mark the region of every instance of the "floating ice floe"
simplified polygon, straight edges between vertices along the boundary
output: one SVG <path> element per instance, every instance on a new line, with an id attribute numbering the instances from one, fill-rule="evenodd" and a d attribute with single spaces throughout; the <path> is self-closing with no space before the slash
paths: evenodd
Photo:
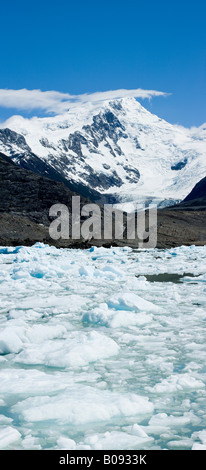
<path id="1" fill-rule="evenodd" d="M 135 294 L 130 292 L 120 294 L 116 294 L 110 298 L 108 302 L 108 306 L 117 310 L 141 311 L 158 311 L 159 307 Z"/>
<path id="2" fill-rule="evenodd" d="M 0 433 L 0 449 L 11 448 L 19 442 L 21 438 L 21 434 L 14 428 L 11 426 L 1 426 Z"/>

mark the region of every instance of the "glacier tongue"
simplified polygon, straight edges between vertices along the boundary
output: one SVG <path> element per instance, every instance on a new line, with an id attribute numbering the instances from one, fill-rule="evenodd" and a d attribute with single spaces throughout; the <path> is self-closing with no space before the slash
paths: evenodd
<path id="1" fill-rule="evenodd" d="M 115 100 L 98 103 L 72 103 L 70 109 L 64 114 L 52 117 L 24 119 L 20 116 L 15 116 L 6 121 L 0 131 L 0 151 L 11 157 L 16 163 L 26 165 L 30 170 L 39 166 L 41 172 L 46 172 L 49 168 L 68 181 L 84 185 L 119 203 L 136 203 L 155 202 L 166 205 L 172 202 L 183 199 L 197 182 L 204 176 L 206 168 L 205 158 L 206 154 L 206 130 L 203 125 L 200 129 L 186 129 L 180 126 L 170 124 L 147 111 L 142 105 L 133 98 L 124 98 Z"/>

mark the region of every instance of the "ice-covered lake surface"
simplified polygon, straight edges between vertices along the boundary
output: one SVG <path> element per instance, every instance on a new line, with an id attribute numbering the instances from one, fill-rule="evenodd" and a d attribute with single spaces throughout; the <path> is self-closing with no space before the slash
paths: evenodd
<path id="1" fill-rule="evenodd" d="M 92 248 L 88 250 L 68 250 L 37 244 L 32 247 L 0 248 L 0 449 L 202 449 L 206 449 L 206 392 L 205 388 L 206 370 L 205 334 L 206 316 L 206 247 L 182 247 L 166 250 L 135 251 L 129 248 Z"/>

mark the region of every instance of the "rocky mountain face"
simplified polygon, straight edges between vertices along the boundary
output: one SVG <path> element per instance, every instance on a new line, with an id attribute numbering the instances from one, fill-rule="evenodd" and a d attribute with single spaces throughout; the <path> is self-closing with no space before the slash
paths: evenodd
<path id="1" fill-rule="evenodd" d="M 72 200 L 72 196 L 78 195 L 78 194 L 69 190 L 63 183 L 53 181 L 43 176 L 38 175 L 31 171 L 26 170 L 16 165 L 7 157 L 0 153 L 0 214 L 5 213 L 15 216 L 28 217 L 33 223 L 42 224 L 47 227 L 51 223 L 51 219 L 49 217 L 49 210 L 52 205 L 57 204 L 65 204 L 71 212 Z M 81 206 L 92 202 L 90 200 L 81 196 Z"/>
<path id="2" fill-rule="evenodd" d="M 64 184 L 70 191 L 80 193 L 82 197 L 89 198 L 92 200 L 100 199 L 101 195 L 96 191 L 81 183 L 77 183 L 68 177 L 66 178 L 64 177 L 64 173 L 55 168 L 46 161 L 43 160 L 33 153 L 30 148 L 27 144 L 24 137 L 11 130 L 6 128 L 7 129 L 0 129 L 0 140 L 6 148 L 10 158 L 9 157 L 10 161 L 23 168 L 31 171 L 39 175 L 45 176 L 51 180 L 64 183 Z"/>
<path id="3" fill-rule="evenodd" d="M 69 189 L 80 193 L 94 201 L 124 204 L 156 202 L 161 205 L 170 205 L 185 198 L 191 189 L 202 177 L 205 173 L 206 143 L 206 130 L 190 130 L 177 126 L 172 125 L 152 114 L 132 98 L 123 98 L 118 100 L 93 103 L 72 104 L 67 113 L 55 117 L 25 119 L 19 116 L 15 116 L 7 121 L 0 131 L 0 150 L 18 165 L 54 180 L 63 182 Z"/>

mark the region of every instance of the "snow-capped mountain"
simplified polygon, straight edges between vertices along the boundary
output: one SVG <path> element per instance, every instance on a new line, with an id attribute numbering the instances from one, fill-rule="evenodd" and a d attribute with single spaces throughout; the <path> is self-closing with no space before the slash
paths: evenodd
<path id="1" fill-rule="evenodd" d="M 66 113 L 52 117 L 26 119 L 20 116 L 14 116 L 4 123 L 0 131 L 0 150 L 18 164 L 48 176 L 76 185 L 76 189 L 87 188 L 104 196 L 104 200 L 119 203 L 127 203 L 127 209 L 132 207 L 129 203 L 143 203 L 152 201 L 162 204 L 167 204 L 184 199 L 194 186 L 206 173 L 206 125 L 199 128 L 187 129 L 177 125 L 170 124 L 147 111 L 135 98 L 123 98 L 98 103 L 92 102 L 77 104 L 73 103 Z"/>

